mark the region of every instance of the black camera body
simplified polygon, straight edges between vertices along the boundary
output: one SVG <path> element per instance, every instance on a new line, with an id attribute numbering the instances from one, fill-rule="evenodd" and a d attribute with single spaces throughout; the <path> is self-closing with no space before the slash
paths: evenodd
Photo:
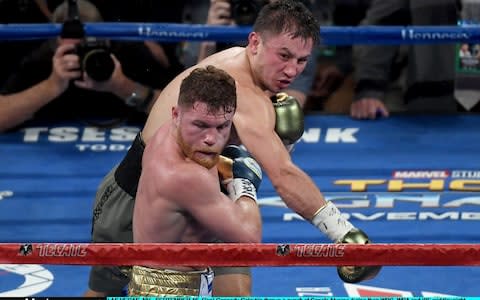
<path id="1" fill-rule="evenodd" d="M 231 0 L 231 15 L 236 24 L 244 26 L 248 25 L 252 25 L 257 17 L 260 10 L 269 1 L 261 0 Z"/>
<path id="2" fill-rule="evenodd" d="M 115 67 L 114 62 L 111 55 L 110 47 L 106 41 L 101 41 L 95 40 L 93 41 L 85 40 L 76 45 L 75 52 L 79 57 L 80 67 L 82 72 L 86 72 L 89 77 L 96 81 L 105 81 L 111 78 Z"/>

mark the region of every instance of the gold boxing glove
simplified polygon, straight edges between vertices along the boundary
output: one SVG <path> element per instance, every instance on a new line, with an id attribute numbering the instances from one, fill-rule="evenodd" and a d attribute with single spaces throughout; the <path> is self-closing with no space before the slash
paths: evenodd
<path id="1" fill-rule="evenodd" d="M 300 139 L 304 131 L 304 116 L 303 111 L 297 99 L 285 93 L 279 93 L 271 98 L 275 110 L 276 116 L 275 131 L 283 142 L 287 149 L 295 144 L 296 141 Z"/>
<path id="2" fill-rule="evenodd" d="M 356 283 L 367 280 L 372 279 L 378 274 L 381 268 L 380 266 L 338 266 L 337 271 L 339 276 L 344 282 L 351 283 Z M 368 236 L 362 231 L 353 227 L 340 241 L 340 243 L 357 244 L 366 244 L 370 243 Z"/>

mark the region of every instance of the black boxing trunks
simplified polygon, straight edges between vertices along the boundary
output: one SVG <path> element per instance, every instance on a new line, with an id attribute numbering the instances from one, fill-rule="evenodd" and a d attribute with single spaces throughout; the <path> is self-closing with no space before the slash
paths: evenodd
<path id="1" fill-rule="evenodd" d="M 141 175 L 143 153 L 145 148 L 145 144 L 142 139 L 140 132 L 134 140 L 132 145 L 124 158 L 118 166 L 114 174 L 115 179 L 118 185 L 126 192 L 131 196 L 135 197 L 137 191 L 138 185 L 139 180 Z"/>
<path id="2" fill-rule="evenodd" d="M 157 269 L 140 266 L 133 266 L 131 274 L 131 280 L 128 287 L 128 295 L 131 296 L 212 296 L 212 283 L 214 275 L 213 271 L 209 268 L 201 271 L 180 271 L 164 269 Z"/>
<path id="3" fill-rule="evenodd" d="M 110 171 L 102 181 L 97 190 L 93 212 L 92 229 L 92 241 L 95 243 L 133 243 L 132 222 L 134 200 L 141 170 L 141 162 L 145 146 L 141 138 L 141 134 L 138 134 L 132 144 L 127 154 L 120 164 Z M 108 293 L 110 295 L 119 295 L 130 280 L 124 269 L 112 266 L 93 266 L 90 273 L 89 284 L 90 289 L 95 291 Z"/>

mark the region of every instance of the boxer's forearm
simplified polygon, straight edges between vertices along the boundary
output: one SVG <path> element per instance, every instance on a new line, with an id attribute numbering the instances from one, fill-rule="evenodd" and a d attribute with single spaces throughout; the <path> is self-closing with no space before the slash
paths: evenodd
<path id="1" fill-rule="evenodd" d="M 284 166 L 290 166 L 279 169 L 278 176 L 271 176 L 271 180 L 278 193 L 287 206 L 298 213 L 325 234 L 328 238 L 337 243 L 351 243 L 366 244 L 370 243 L 368 236 L 362 231 L 355 228 L 340 212 L 333 203 L 326 201 L 320 191 L 309 176 L 293 164 L 287 164 Z M 379 272 L 381 267 L 377 266 L 369 267 L 349 267 L 341 266 L 336 269 L 340 277 L 344 282 L 355 283 L 374 278 Z"/>
<path id="2" fill-rule="evenodd" d="M 326 202 L 322 193 L 309 176 L 299 168 L 289 162 L 289 165 L 281 169 L 278 176 L 271 176 L 269 173 L 273 185 L 279 195 L 289 208 L 301 215 L 304 219 L 311 220 L 315 214 L 321 207 L 325 206 Z"/>

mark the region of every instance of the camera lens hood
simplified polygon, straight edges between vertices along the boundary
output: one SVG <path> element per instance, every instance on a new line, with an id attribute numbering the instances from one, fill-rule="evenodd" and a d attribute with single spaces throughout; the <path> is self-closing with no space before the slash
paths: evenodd
<path id="1" fill-rule="evenodd" d="M 98 49 L 93 49 L 87 52 L 84 57 L 82 61 L 82 68 L 88 75 L 91 79 L 98 81 L 105 81 L 111 78 L 114 68 L 114 64 L 113 60 L 110 55 L 110 52 L 100 48 Z"/>

